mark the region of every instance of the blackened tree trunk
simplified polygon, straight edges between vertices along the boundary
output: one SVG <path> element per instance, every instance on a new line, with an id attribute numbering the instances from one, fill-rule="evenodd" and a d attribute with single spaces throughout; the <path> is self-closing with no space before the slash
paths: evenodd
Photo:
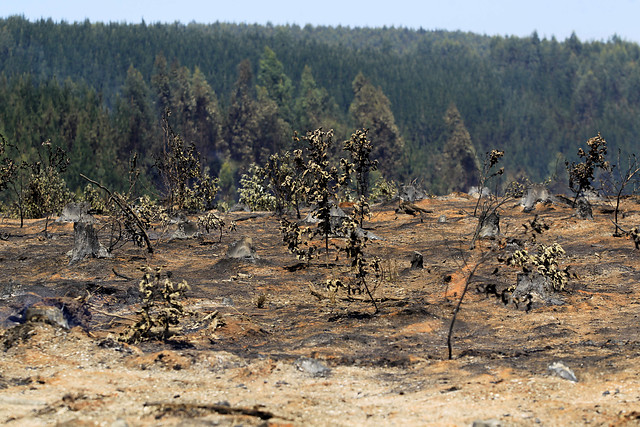
<path id="1" fill-rule="evenodd" d="M 99 243 L 96 230 L 94 228 L 92 222 L 80 221 L 74 223 L 74 247 L 71 252 L 71 257 L 69 265 L 71 265 L 87 257 L 103 258 L 109 256 L 108 251 Z"/>

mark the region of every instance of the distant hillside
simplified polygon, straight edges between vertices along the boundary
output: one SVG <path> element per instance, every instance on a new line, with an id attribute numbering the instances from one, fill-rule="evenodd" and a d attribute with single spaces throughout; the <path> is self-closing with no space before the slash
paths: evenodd
<path id="1" fill-rule="evenodd" d="M 583 43 L 574 36 L 564 41 L 541 39 L 535 33 L 527 38 L 478 36 L 470 33 L 420 30 L 246 25 L 238 24 L 126 24 L 30 22 L 20 17 L 0 19 L 0 130 L 7 138 L 25 146 L 38 145 L 45 136 L 72 149 L 100 144 L 97 130 L 118 149 L 95 162 L 100 166 L 112 154 L 123 160 L 131 150 L 151 153 L 160 132 L 158 124 L 164 106 L 176 112 L 176 129 L 199 140 L 216 172 L 229 158 L 234 165 L 236 178 L 248 161 L 259 161 L 265 154 L 287 145 L 292 132 L 318 123 L 334 127 L 339 138 L 346 138 L 360 124 L 354 113 L 354 81 L 361 72 L 380 99 L 370 104 L 380 107 L 386 99 L 403 143 L 402 167 L 392 169 L 392 178 L 404 180 L 418 178 L 438 191 L 439 156 L 449 136 L 444 117 L 450 105 L 456 106 L 478 154 L 495 147 L 506 150 L 505 163 L 510 178 L 525 175 L 539 181 L 555 172 L 558 157 L 574 158 L 578 146 L 599 131 L 607 139 L 613 152 L 619 148 L 625 153 L 634 152 L 640 132 L 640 46 L 615 38 L 607 42 Z M 251 105 L 254 129 L 241 137 L 233 103 Z M 234 154 L 233 139 L 251 145 L 244 154 Z M 47 101 L 54 111 L 46 127 L 41 124 Z M 71 120 L 70 113 L 95 109 L 95 115 L 78 114 Z M 368 120 L 373 121 L 382 110 L 373 109 Z M 197 102 L 206 102 L 206 108 L 198 113 Z M 163 94 L 160 76 L 168 80 Z"/>

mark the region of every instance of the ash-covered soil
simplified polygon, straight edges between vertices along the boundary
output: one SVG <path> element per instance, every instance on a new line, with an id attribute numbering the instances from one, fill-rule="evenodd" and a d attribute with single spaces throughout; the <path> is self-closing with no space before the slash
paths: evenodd
<path id="1" fill-rule="evenodd" d="M 366 293 L 349 295 L 342 289 L 333 295 L 324 284 L 330 278 L 347 283 L 353 275 L 343 254 L 318 258 L 304 267 L 283 247 L 278 218 L 270 213 L 228 213 L 224 220 L 238 223 L 235 232 L 207 235 L 185 240 L 169 240 L 164 230 L 156 229 L 153 254 L 129 244 L 115 251 L 110 259 L 86 259 L 70 266 L 67 254 L 74 246 L 73 224 L 53 223 L 44 237 L 44 220 L 28 221 L 23 229 L 17 221 L 4 219 L 0 225 L 0 422 L 10 425 L 122 426 L 161 425 L 468 425 L 481 420 L 503 425 L 637 425 L 640 421 L 640 253 L 629 239 L 614 237 L 607 202 L 594 202 L 594 220 L 576 219 L 571 208 L 559 204 L 539 205 L 529 214 L 514 202 L 503 206 L 500 238 L 480 241 L 472 252 L 468 247 L 478 220 L 471 215 L 476 199 L 455 194 L 415 203 L 427 211 L 418 217 L 394 212 L 398 205 L 376 206 L 365 227 L 381 239 L 368 241 L 367 254 L 381 258 L 385 276 L 370 282 L 380 311 L 376 313 Z M 523 225 L 537 215 L 552 226 L 537 241 L 561 244 L 567 253 L 560 264 L 574 273 L 565 291 L 556 295 L 550 303 L 504 304 L 500 292 L 516 283 L 517 268 L 505 266 L 497 260 L 525 238 Z M 119 334 L 136 321 L 140 302 L 138 286 L 144 266 L 165 268 L 176 282 L 186 280 L 191 288 L 182 304 L 193 314 L 184 318 L 170 339 L 131 345 L 118 342 Z M 229 245 L 245 236 L 251 237 L 260 259 L 253 263 L 225 258 Z M 481 261 L 465 296 L 453 333 L 453 359 L 448 361 L 447 336 L 453 312 L 462 293 L 469 270 Z M 62 314 L 69 330 L 54 321 L 24 321 L 28 307 L 44 307 Z M 640 204 L 629 198 L 624 202 L 622 223 L 630 229 L 640 223 Z M 571 369 L 579 381 L 565 380 L 548 369 L 559 361 Z M 409 269 L 414 250 L 424 255 L 424 269 Z"/>

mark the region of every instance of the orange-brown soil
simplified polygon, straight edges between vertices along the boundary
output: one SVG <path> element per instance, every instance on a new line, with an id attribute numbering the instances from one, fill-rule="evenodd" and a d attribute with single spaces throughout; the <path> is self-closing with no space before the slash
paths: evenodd
<path id="1" fill-rule="evenodd" d="M 282 246 L 278 218 L 269 213 L 226 213 L 225 220 L 237 220 L 237 231 L 218 235 L 170 241 L 161 234 L 155 241 L 152 255 L 129 244 L 115 251 L 111 259 L 86 259 L 69 267 L 67 253 L 73 246 L 73 225 L 53 223 L 48 238 L 41 233 L 45 220 L 28 221 L 23 229 L 15 220 L 2 220 L 0 247 L 0 422 L 9 425 L 123 426 L 158 425 L 470 425 L 477 420 L 494 420 L 502 425 L 632 425 L 640 423 L 640 253 L 628 238 L 615 238 L 606 202 L 594 204 L 594 221 L 572 218 L 572 208 L 560 205 L 538 205 L 532 214 L 507 203 L 501 213 L 501 239 L 480 241 L 472 252 L 468 247 L 478 220 L 470 215 L 476 200 L 457 194 L 416 203 L 429 211 L 420 218 L 393 212 L 396 206 L 375 206 L 366 227 L 382 239 L 368 241 L 367 254 L 381 258 L 385 271 L 384 280 L 370 279 L 380 311 L 376 314 L 366 294 L 348 295 L 343 288 L 333 295 L 324 284 L 328 278 L 348 282 L 352 274 L 344 257 L 332 254 L 326 267 L 324 255 L 305 268 Z M 536 214 L 552 225 L 538 240 L 543 243 L 559 242 L 567 252 L 560 265 L 577 274 L 551 304 L 535 304 L 528 310 L 481 291 L 493 283 L 498 293 L 516 283 L 517 268 L 498 263 L 497 257 L 509 251 L 508 239 L 525 239 L 522 225 Z M 184 318 L 174 336 L 165 341 L 153 340 L 130 346 L 116 341 L 121 332 L 136 320 L 140 301 L 137 289 L 142 266 L 164 266 L 175 281 L 187 280 L 191 288 L 183 304 L 195 314 Z M 15 323 L 24 307 L 63 302 L 77 325 L 69 330 L 41 322 Z M 251 236 L 261 260 L 251 263 L 225 259 L 228 245 L 243 236 Z M 467 284 L 468 272 L 481 261 L 465 296 L 453 333 L 453 359 L 449 361 L 446 341 L 452 313 Z M 640 224 L 640 204 L 625 199 L 623 224 L 630 228 Z M 547 367 L 561 361 L 579 378 L 575 383 L 553 374 Z M 408 269 L 414 250 L 424 255 L 424 270 Z M 320 364 L 320 376 L 306 367 Z M 447 217 L 445 224 L 436 221 L 441 214 Z"/>

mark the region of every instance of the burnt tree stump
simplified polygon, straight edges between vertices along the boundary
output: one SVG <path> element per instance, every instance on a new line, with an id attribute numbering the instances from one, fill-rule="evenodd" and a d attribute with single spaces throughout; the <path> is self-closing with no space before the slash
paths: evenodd
<path id="1" fill-rule="evenodd" d="M 576 205 L 576 212 L 575 214 L 577 218 L 585 220 L 593 220 L 592 208 L 590 202 L 586 198 L 582 197 L 577 200 Z"/>
<path id="2" fill-rule="evenodd" d="M 420 252 L 414 251 L 412 256 L 411 263 L 411 269 L 423 269 L 423 256 Z"/>
<path id="3" fill-rule="evenodd" d="M 109 252 L 99 243 L 97 233 L 91 221 L 79 221 L 74 223 L 74 246 L 70 253 L 70 260 L 69 265 L 72 265 L 86 257 L 105 258 L 110 256 Z"/>

